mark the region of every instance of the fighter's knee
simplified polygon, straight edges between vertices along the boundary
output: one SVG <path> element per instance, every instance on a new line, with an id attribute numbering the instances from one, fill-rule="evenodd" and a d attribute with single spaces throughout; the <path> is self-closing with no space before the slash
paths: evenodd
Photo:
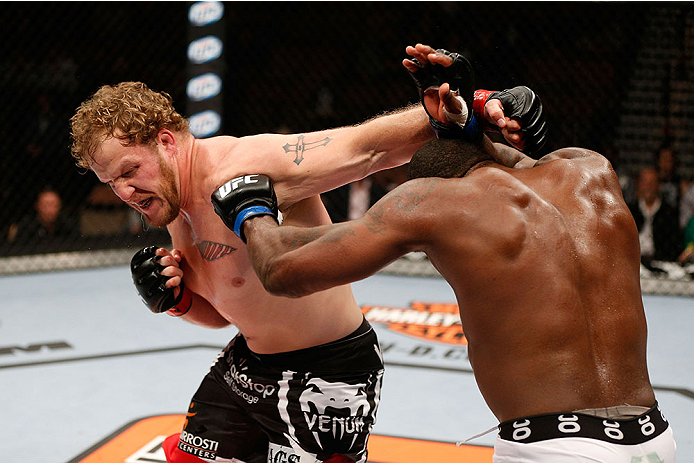
<path id="1" fill-rule="evenodd" d="M 162 445 L 166 458 L 167 463 L 204 463 L 205 460 L 203 460 L 197 457 L 182 451 L 178 447 L 178 445 L 180 434 L 173 434 L 165 439 Z"/>

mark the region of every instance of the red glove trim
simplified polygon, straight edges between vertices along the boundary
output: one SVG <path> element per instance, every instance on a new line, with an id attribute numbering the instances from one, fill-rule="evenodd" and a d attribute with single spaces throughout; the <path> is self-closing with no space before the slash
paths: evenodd
<path id="1" fill-rule="evenodd" d="M 473 107 L 473 113 L 484 117 L 484 107 L 488 98 L 494 91 L 491 91 L 479 89 L 474 92 Z"/>
<path id="2" fill-rule="evenodd" d="M 165 312 L 168 314 L 175 317 L 179 317 L 185 315 L 190 309 L 192 305 L 192 291 L 184 286 L 182 289 L 182 294 L 179 302 L 175 306 Z"/>

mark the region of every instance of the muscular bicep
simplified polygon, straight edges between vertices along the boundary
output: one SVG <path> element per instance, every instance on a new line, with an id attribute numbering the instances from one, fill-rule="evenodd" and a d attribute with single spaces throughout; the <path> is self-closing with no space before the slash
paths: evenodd
<path id="1" fill-rule="evenodd" d="M 287 227 L 276 227 L 267 221 L 263 224 L 253 223 L 246 227 L 246 234 L 249 238 L 249 253 L 256 272 L 268 291 L 274 294 L 297 297 L 366 278 L 406 253 L 423 248 L 427 236 L 425 224 L 427 215 L 421 213 L 424 190 L 403 185 L 380 200 L 360 219 L 333 225 L 311 228 Z"/>
<path id="2" fill-rule="evenodd" d="M 273 233 L 261 233 L 247 232 L 249 239 L 249 253 L 256 272 L 267 290 L 273 294 L 294 297 L 298 297 L 366 278 L 403 254 L 399 234 L 382 229 L 382 224 L 372 222 L 367 214 L 362 219 L 333 225 L 310 228 L 283 226 L 274 228 Z"/>
<path id="3" fill-rule="evenodd" d="M 368 175 L 368 153 L 355 144 L 353 128 L 345 128 L 300 134 L 283 135 L 277 134 L 266 134 L 244 138 L 237 150 L 238 155 L 228 161 L 233 165 L 234 172 L 225 175 L 230 178 L 251 173 L 259 173 L 269 176 L 272 180 L 280 208 L 284 210 L 302 200 L 319 194 Z"/>

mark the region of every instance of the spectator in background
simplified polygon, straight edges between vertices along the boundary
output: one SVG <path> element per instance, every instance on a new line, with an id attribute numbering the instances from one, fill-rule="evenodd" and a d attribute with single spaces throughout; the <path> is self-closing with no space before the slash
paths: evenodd
<path id="1" fill-rule="evenodd" d="M 635 201 L 636 195 L 635 181 L 633 173 L 630 169 L 626 168 L 621 161 L 620 153 L 613 144 L 609 143 L 604 145 L 601 151 L 600 151 L 603 155 L 611 164 L 613 169 L 618 177 L 624 200 L 628 204 L 631 202 Z"/>
<path id="2" fill-rule="evenodd" d="M 395 168 L 378 172 L 370 176 L 335 189 L 321 195 L 324 204 L 330 216 L 332 221 L 336 223 L 359 218 L 383 196 L 406 180 L 406 166 L 401 166 Z"/>
<path id="3" fill-rule="evenodd" d="M 122 202 L 108 185 L 102 184 L 96 184 L 89 194 L 87 201 L 80 213 L 80 232 L 86 236 L 107 236 L 137 234 L 143 232 L 143 224 L 139 213 Z"/>
<path id="4" fill-rule="evenodd" d="M 370 176 L 349 184 L 348 189 L 349 187 L 347 214 L 347 220 L 353 220 L 362 216 L 380 197 L 384 196 L 387 191 L 380 184 L 375 182 Z"/>
<path id="5" fill-rule="evenodd" d="M 686 226 L 684 230 L 684 238 L 685 248 L 677 259 L 681 264 L 694 263 L 694 217 L 691 217 Z"/>
<path id="6" fill-rule="evenodd" d="M 690 220 L 694 215 L 694 181 L 689 181 L 683 183 L 682 193 L 679 210 L 680 228 L 685 229 Z"/>
<path id="7" fill-rule="evenodd" d="M 690 181 L 684 188 L 680 204 L 680 227 L 682 228 L 684 235 L 684 250 L 680 255 L 678 259 L 682 264 L 687 263 L 694 262 L 694 181 Z"/>
<path id="8" fill-rule="evenodd" d="M 377 183 L 370 177 L 368 177 L 321 194 L 321 198 L 327 210 L 332 222 L 336 223 L 354 219 L 359 217 L 365 213 L 367 209 L 387 193 L 387 190 Z"/>
<path id="9" fill-rule="evenodd" d="M 655 161 L 660 187 L 661 198 L 676 209 L 679 209 L 681 186 L 681 180 L 677 171 L 676 154 L 669 143 L 665 143 L 659 147 L 656 153 Z"/>
<path id="10" fill-rule="evenodd" d="M 647 167 L 640 171 L 637 187 L 637 200 L 628 205 L 630 209 L 638 227 L 641 250 L 642 261 L 648 268 L 648 263 L 652 260 L 675 261 L 680 253 L 681 249 L 681 241 L 677 210 L 661 197 L 658 169 Z"/>
<path id="11" fill-rule="evenodd" d="M 24 244 L 42 241 L 49 239 L 75 239 L 78 235 L 77 227 L 73 221 L 61 213 L 62 203 L 60 194 L 49 186 L 38 193 L 34 206 L 35 213 L 24 217 L 17 223 L 10 226 L 7 239 L 10 244 Z"/>

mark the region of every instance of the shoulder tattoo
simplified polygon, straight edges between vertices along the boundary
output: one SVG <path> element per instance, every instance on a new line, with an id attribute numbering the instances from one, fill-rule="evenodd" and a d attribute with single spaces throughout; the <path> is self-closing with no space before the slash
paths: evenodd
<path id="1" fill-rule="evenodd" d="M 428 179 L 425 181 L 419 181 L 411 183 L 405 183 L 392 192 L 386 195 L 369 210 L 366 215 L 366 226 L 369 231 L 373 233 L 383 234 L 387 229 L 387 223 L 384 219 L 386 214 L 411 213 L 415 211 L 421 202 L 426 199 L 440 181 L 440 179 Z"/>
<path id="2" fill-rule="evenodd" d="M 427 179 L 404 183 L 398 188 L 384 198 L 384 204 L 394 208 L 400 211 L 409 212 L 413 212 L 431 193 L 434 189 L 443 179 L 437 178 L 427 178 Z"/>

